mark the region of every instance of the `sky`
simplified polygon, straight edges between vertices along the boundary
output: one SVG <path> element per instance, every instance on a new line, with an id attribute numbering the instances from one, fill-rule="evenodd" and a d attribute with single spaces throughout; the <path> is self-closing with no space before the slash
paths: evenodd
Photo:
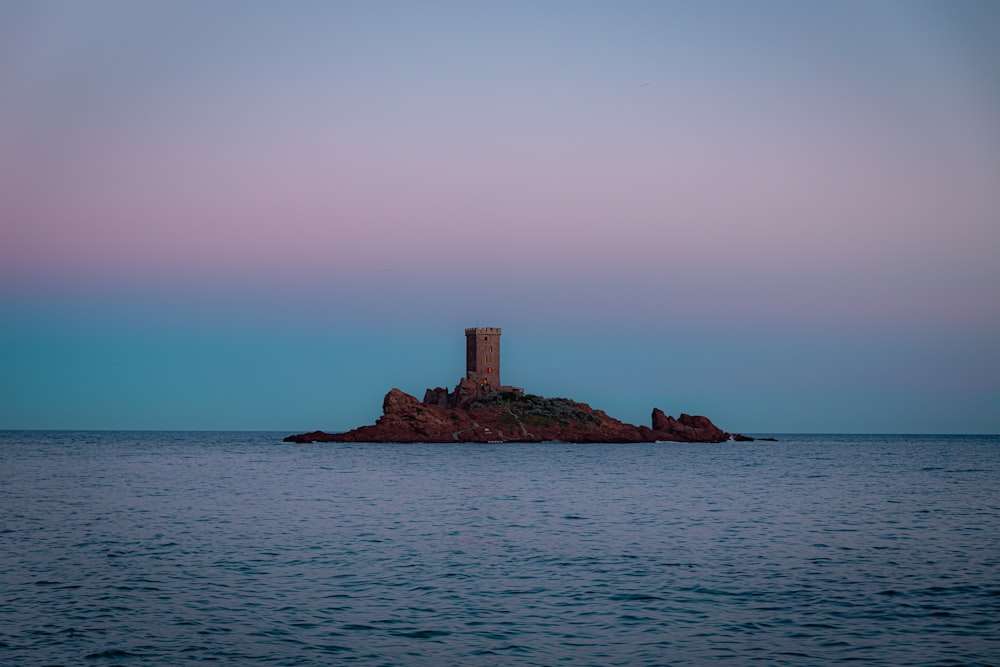
<path id="1" fill-rule="evenodd" d="M 0 429 L 342 430 L 375 421 L 392 386 L 422 397 L 425 387 L 454 386 L 464 373 L 464 327 L 503 326 L 502 380 L 538 395 L 574 397 L 632 423 L 648 423 L 650 410 L 706 415 L 729 432 L 1000 433 L 1000 66 L 1000 4 L 991 1 L 699 2 L 419 2 L 175 2 L 0 0 Z"/>

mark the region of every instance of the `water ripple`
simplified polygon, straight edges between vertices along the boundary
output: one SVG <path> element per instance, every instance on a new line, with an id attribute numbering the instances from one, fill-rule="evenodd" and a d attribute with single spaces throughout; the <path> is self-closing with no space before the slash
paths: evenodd
<path id="1" fill-rule="evenodd" d="M 275 434 L 175 433 L 6 433 L 0 433 L 0 664 L 168 664 L 210 661 L 228 664 L 326 665 L 745 664 L 1000 664 L 1000 438 L 806 437 L 736 445 L 343 445 L 288 447 Z"/>

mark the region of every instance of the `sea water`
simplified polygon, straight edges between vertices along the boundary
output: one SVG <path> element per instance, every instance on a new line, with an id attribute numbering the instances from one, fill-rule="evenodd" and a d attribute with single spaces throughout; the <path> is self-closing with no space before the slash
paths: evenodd
<path id="1" fill-rule="evenodd" d="M 1000 660 L 1000 438 L 993 436 L 780 436 L 780 442 L 705 444 L 283 444 L 279 433 L 4 432 L 0 434 L 0 665 L 176 665 L 207 661 L 229 665 L 744 665 L 998 665 Z"/>

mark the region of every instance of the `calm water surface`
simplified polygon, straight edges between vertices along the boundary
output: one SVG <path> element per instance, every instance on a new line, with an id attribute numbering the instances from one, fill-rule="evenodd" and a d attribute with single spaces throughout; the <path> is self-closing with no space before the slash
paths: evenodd
<path id="1" fill-rule="evenodd" d="M 1000 437 L 785 436 L 777 443 L 596 445 L 532 444 L 480 445 L 281 444 L 281 433 L 0 432 L 0 665 L 171 665 L 206 661 L 237 665 L 643 665 L 754 664 L 779 665 L 1000 665 Z"/>

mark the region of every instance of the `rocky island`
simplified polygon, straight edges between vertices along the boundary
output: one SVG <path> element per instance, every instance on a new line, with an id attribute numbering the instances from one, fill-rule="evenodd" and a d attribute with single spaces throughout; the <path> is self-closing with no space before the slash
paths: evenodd
<path id="1" fill-rule="evenodd" d="M 529 442 L 558 441 L 574 443 L 619 443 L 664 441 L 716 443 L 730 440 L 730 434 L 718 428 L 707 417 L 682 414 L 676 419 L 653 408 L 650 427 L 625 423 L 587 405 L 564 398 L 548 398 L 524 393 L 522 388 L 501 385 L 499 378 L 499 327 L 466 329 L 467 373 L 452 392 L 440 387 L 427 390 L 422 401 L 395 388 L 387 393 L 383 401 L 383 415 L 373 424 L 340 433 L 318 431 L 285 437 L 284 442 L 386 442 L 409 443 L 450 442 Z M 744 440 L 753 440 L 746 436 L 738 436 Z"/>

